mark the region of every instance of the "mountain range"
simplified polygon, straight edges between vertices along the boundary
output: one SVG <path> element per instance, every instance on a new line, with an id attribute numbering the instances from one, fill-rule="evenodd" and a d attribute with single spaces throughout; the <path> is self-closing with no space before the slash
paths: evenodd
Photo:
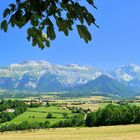
<path id="1" fill-rule="evenodd" d="M 0 87 L 1 89 L 12 90 L 27 91 L 50 92 L 66 91 L 71 92 L 71 91 L 76 92 L 82 92 L 88 94 L 88 93 L 105 94 L 110 94 L 124 97 L 133 96 L 139 94 L 140 86 L 140 66 L 132 64 L 128 64 L 120 66 L 112 70 L 108 71 L 98 69 L 92 66 L 86 66 L 88 65 L 80 66 L 76 64 L 60 65 L 56 65 L 52 64 L 47 61 L 43 60 L 39 60 L 41 61 L 25 61 L 20 63 L 12 64 L 8 66 L 4 67 L 0 67 Z"/>

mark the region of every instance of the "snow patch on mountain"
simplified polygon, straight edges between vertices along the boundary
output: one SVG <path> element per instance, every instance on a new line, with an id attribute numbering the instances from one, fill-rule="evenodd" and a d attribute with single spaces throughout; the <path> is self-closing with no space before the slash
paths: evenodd
<path id="1" fill-rule="evenodd" d="M 48 75 L 46 76 L 53 75 L 49 77 L 53 77 L 56 81 L 55 81 L 59 86 L 59 84 L 67 87 L 72 87 L 78 85 L 86 84 L 89 81 L 94 80 L 100 76 L 105 75 L 115 80 L 117 80 L 121 82 L 125 82 L 127 83 L 131 82 L 130 86 L 131 85 L 135 86 L 135 83 L 137 86 L 139 82 L 135 82 L 133 81 L 136 80 L 140 80 L 140 66 L 139 66 L 132 64 L 123 65 L 111 71 L 106 71 L 100 70 L 92 66 L 89 66 L 85 65 L 81 66 L 76 64 L 60 65 L 56 65 L 52 64 L 47 61 L 43 60 L 37 61 L 34 60 L 30 61 L 26 61 L 19 63 L 12 64 L 6 67 L 0 68 L 0 76 L 1 80 L 0 81 L 3 86 L 3 82 L 12 82 L 11 78 L 12 79 L 14 79 L 14 86 L 16 85 L 22 89 L 23 88 L 31 88 L 35 89 L 37 86 L 39 80 L 44 78 L 42 77 Z M 52 82 L 51 79 L 47 79 L 47 80 Z M 5 79 L 5 78 L 9 78 L 10 79 Z"/>

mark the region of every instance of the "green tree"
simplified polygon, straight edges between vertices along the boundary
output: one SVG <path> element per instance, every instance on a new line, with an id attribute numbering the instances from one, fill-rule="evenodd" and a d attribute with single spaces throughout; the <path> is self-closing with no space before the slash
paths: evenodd
<path id="1" fill-rule="evenodd" d="M 20 130 L 26 130 L 31 128 L 31 127 L 28 121 L 24 121 L 18 125 L 17 129 Z"/>
<path id="2" fill-rule="evenodd" d="M 47 117 L 45 118 L 51 119 L 49 118 L 53 118 L 53 117 L 52 113 L 48 113 Z"/>
<path id="3" fill-rule="evenodd" d="M 28 41 L 32 41 L 32 46 L 34 46 L 38 45 L 41 49 L 45 48 L 45 46 L 50 47 L 50 41 L 55 39 L 56 37 L 56 31 L 55 27 L 57 27 L 58 31 L 62 32 L 67 36 L 69 35 L 69 31 L 72 31 L 74 27 L 73 25 L 75 25 L 79 34 L 80 37 L 85 40 L 87 44 L 92 38 L 91 34 L 88 30 L 88 26 L 89 26 L 93 24 L 97 26 L 98 27 L 95 22 L 95 19 L 93 15 L 84 4 L 89 3 L 85 5 L 90 5 L 96 8 L 94 4 L 94 0 L 82 0 L 84 1 L 78 0 L 29 0 L 15 0 L 15 3 L 11 3 L 8 8 L 5 9 L 3 13 L 3 20 L 1 23 L 1 29 L 7 32 L 9 24 L 13 27 L 17 26 L 17 27 L 21 28 L 27 24 L 30 26 L 27 30 L 27 39 Z"/>
<path id="4" fill-rule="evenodd" d="M 51 127 L 50 126 L 50 122 L 49 121 L 45 121 L 44 123 L 44 127 L 47 128 Z"/>
<path id="5" fill-rule="evenodd" d="M 89 127 L 96 126 L 97 121 L 96 120 L 96 113 L 94 112 L 90 113 L 88 113 L 85 121 L 85 125 Z"/>
<path id="6" fill-rule="evenodd" d="M 88 125 L 89 127 L 93 126 L 98 126 L 115 125 L 126 124 L 139 123 L 140 121 L 140 107 L 135 106 L 127 104 L 123 105 L 116 105 L 110 104 L 105 107 L 105 108 L 97 110 L 96 112 L 92 112 L 87 115 L 85 123 L 87 127 Z"/>
<path id="7" fill-rule="evenodd" d="M 67 119 L 69 117 L 68 114 L 69 113 L 63 113 L 63 115 L 62 113 L 63 117 Z"/>

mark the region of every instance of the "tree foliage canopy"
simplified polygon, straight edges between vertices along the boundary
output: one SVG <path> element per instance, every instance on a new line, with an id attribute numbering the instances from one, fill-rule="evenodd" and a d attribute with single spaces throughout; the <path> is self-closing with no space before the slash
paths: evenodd
<path id="1" fill-rule="evenodd" d="M 85 125 L 89 127 L 97 126 L 101 126 L 118 125 L 132 124 L 136 124 L 140 123 L 140 107 L 138 106 L 133 105 L 129 104 L 116 105 L 110 104 L 108 105 L 104 108 L 100 109 L 95 112 L 88 113 L 86 118 Z"/>
<path id="2" fill-rule="evenodd" d="M 1 23 L 1 29 L 7 32 L 9 24 L 13 27 L 17 26 L 17 27 L 21 28 L 25 25 L 29 23 L 29 27 L 27 30 L 27 39 L 28 41 L 32 41 L 32 45 L 34 46 L 38 45 L 41 49 L 45 48 L 45 46 L 50 47 L 50 41 L 55 39 L 56 37 L 56 32 L 55 27 L 58 27 L 59 32 L 65 32 L 63 33 L 67 36 L 69 35 L 69 31 L 73 31 L 73 25 L 75 25 L 79 34 L 80 37 L 85 40 L 87 44 L 92 38 L 91 34 L 88 30 L 88 26 L 92 25 L 93 24 L 98 27 L 95 22 L 95 19 L 93 15 L 88 9 L 87 7 L 82 4 L 82 2 L 87 3 L 87 5 L 91 5 L 95 8 L 94 0 L 82 0 L 15 0 L 15 3 L 11 3 L 8 8 L 5 9 L 3 13 L 3 20 Z"/>

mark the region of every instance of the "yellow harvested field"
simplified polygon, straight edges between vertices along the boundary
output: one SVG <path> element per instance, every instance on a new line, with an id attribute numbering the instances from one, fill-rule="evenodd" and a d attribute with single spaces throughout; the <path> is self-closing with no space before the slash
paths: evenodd
<path id="1" fill-rule="evenodd" d="M 58 129 L 42 130 L 30 132 L 9 132 L 2 134 L 0 134 L 0 140 L 140 140 L 140 125 L 128 125 L 124 126 L 116 126 L 104 127 L 86 128 L 62 128 Z"/>
<path id="2" fill-rule="evenodd" d="M 98 104 L 92 104 L 84 103 L 86 104 L 76 105 L 67 105 L 70 107 L 74 106 L 74 107 L 86 109 L 96 110 L 100 107 L 99 106 Z"/>
<path id="3" fill-rule="evenodd" d="M 81 98 L 81 100 L 90 101 L 98 101 L 102 100 L 109 99 L 109 98 L 102 96 L 90 96 L 92 97 L 87 98 L 89 97 L 85 98 Z"/>

